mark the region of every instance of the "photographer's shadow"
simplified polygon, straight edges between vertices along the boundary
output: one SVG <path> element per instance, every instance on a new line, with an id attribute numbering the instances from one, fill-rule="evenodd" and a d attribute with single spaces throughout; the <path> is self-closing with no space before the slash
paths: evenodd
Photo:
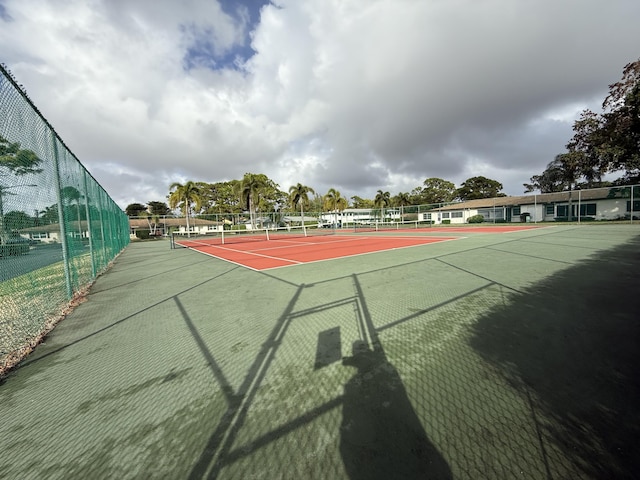
<path id="1" fill-rule="evenodd" d="M 365 341 L 356 341 L 353 345 L 353 356 L 344 358 L 343 365 L 354 367 L 358 370 L 345 386 L 341 432 L 340 450 L 347 473 L 351 479 L 451 479 L 452 475 L 448 465 L 440 453 L 431 443 L 407 396 L 403 383 L 395 368 L 387 360 L 381 348 L 371 350 Z"/>

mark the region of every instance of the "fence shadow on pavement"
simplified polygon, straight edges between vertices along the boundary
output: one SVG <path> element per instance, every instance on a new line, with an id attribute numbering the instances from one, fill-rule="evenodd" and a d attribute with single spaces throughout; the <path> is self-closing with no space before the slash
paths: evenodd
<path id="1" fill-rule="evenodd" d="M 237 392 L 232 392 L 208 350 L 183 309 L 182 313 L 209 364 L 213 365 L 215 377 L 227 397 L 227 409 L 216 425 L 212 425 L 212 432 L 188 478 L 218 478 L 226 467 L 234 468 L 233 464 L 258 452 L 265 447 L 317 420 L 323 415 L 341 408 L 342 417 L 337 429 L 340 435 L 339 444 L 340 458 L 332 457 L 333 465 L 326 467 L 336 472 L 344 471 L 352 479 L 377 479 L 397 477 L 446 479 L 453 478 L 447 462 L 431 442 L 409 400 L 400 375 L 386 357 L 369 313 L 357 276 L 351 277 L 354 293 L 353 297 L 296 311 L 297 302 L 307 286 L 300 285 L 271 331 Z M 300 415 L 252 439 L 250 443 L 238 448 L 237 442 L 241 429 L 248 428 L 250 411 L 260 388 L 293 322 L 304 322 L 306 316 L 347 304 L 353 305 L 357 311 L 357 320 L 362 338 L 353 343 L 352 355 L 339 359 L 351 376 L 342 386 L 343 394 L 336 396 L 305 411 Z M 304 457 L 307 453 L 300 444 L 292 442 L 284 456 Z M 334 389 L 336 385 L 317 385 L 318 389 Z M 264 417 L 258 423 L 267 423 L 272 419 Z M 327 365 L 315 363 L 314 370 Z M 319 345 L 321 350 L 327 345 Z"/>

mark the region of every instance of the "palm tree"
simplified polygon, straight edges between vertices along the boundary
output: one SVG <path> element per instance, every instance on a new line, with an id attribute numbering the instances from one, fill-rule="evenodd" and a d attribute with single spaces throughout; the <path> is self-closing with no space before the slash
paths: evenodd
<path id="1" fill-rule="evenodd" d="M 309 201 L 308 194 L 315 194 L 315 191 L 310 187 L 298 183 L 294 186 L 291 186 L 289 190 L 289 196 L 290 204 L 294 210 L 299 204 L 301 215 L 302 220 L 303 232 L 306 234 L 305 222 L 304 217 L 304 206 L 308 205 Z"/>
<path id="2" fill-rule="evenodd" d="M 201 207 L 201 192 L 195 182 L 191 181 L 188 181 L 183 185 L 177 182 L 172 183 L 170 186 L 170 194 L 168 198 L 169 206 L 172 210 L 179 207 L 185 214 L 186 220 L 187 236 L 190 237 L 190 228 L 189 217 L 192 205 L 195 205 L 195 211 L 199 211 Z"/>
<path id="3" fill-rule="evenodd" d="M 324 208 L 334 213 L 334 225 L 337 224 L 337 212 L 342 211 L 348 206 L 348 202 L 346 198 L 342 197 L 340 192 L 333 188 L 330 188 L 328 192 L 323 198 L 323 204 Z"/>
<path id="4" fill-rule="evenodd" d="M 78 232 L 82 239 L 82 229 L 80 221 L 80 207 L 79 203 L 83 196 L 79 190 L 72 186 L 67 186 L 61 189 L 61 195 L 62 199 L 68 201 L 70 204 L 75 203 L 76 207 L 77 218 Z"/>
<path id="5" fill-rule="evenodd" d="M 381 221 L 385 220 L 384 219 L 384 208 L 390 204 L 390 192 L 384 192 L 379 189 L 374 200 L 374 205 L 380 209 L 381 213 Z"/>
<path id="6" fill-rule="evenodd" d="M 394 202 L 395 206 L 399 206 L 401 210 L 401 220 L 404 220 L 404 206 L 410 205 L 411 204 L 410 200 L 410 196 L 409 194 L 404 192 L 399 192 L 394 198 Z"/>
<path id="7" fill-rule="evenodd" d="M 256 229 L 256 207 L 259 203 L 259 199 L 262 192 L 267 185 L 265 179 L 264 175 L 246 173 L 238 185 L 238 192 L 242 204 L 248 205 L 252 229 Z"/>

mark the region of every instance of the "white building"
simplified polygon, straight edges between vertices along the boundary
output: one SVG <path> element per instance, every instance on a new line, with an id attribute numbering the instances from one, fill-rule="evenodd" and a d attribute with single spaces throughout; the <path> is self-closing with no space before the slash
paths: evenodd
<path id="1" fill-rule="evenodd" d="M 570 203 L 573 220 L 581 221 L 598 220 L 619 220 L 631 218 L 632 212 L 634 219 L 640 219 L 640 187 L 611 187 L 534 195 L 500 197 L 467 201 L 419 213 L 419 221 L 430 221 L 436 224 L 448 223 L 453 224 L 467 223 L 470 218 L 476 215 L 482 215 L 485 222 L 516 222 L 567 221 L 569 205 Z"/>
<path id="2" fill-rule="evenodd" d="M 368 208 L 364 209 L 348 208 L 341 211 L 329 212 L 323 212 L 320 218 L 320 222 L 324 224 L 336 224 L 346 226 L 357 224 L 367 224 L 374 223 L 378 221 L 390 222 L 400 221 L 401 217 L 400 210 L 393 208 L 384 209 L 384 220 L 380 216 L 380 209 L 372 209 Z"/>

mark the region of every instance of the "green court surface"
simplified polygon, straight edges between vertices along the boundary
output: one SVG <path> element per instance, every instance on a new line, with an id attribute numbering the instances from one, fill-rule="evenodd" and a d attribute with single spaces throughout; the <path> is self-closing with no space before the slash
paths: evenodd
<path id="1" fill-rule="evenodd" d="M 96 282 L 88 296 L 0 386 L 2 479 L 138 478 L 315 479 L 425 478 L 488 479 L 572 479 L 635 478 L 640 470 L 640 395 L 639 356 L 640 226 L 618 224 L 562 225 L 505 234 L 466 234 L 459 240 L 258 272 L 186 249 L 170 250 L 167 240 L 132 244 Z"/>

